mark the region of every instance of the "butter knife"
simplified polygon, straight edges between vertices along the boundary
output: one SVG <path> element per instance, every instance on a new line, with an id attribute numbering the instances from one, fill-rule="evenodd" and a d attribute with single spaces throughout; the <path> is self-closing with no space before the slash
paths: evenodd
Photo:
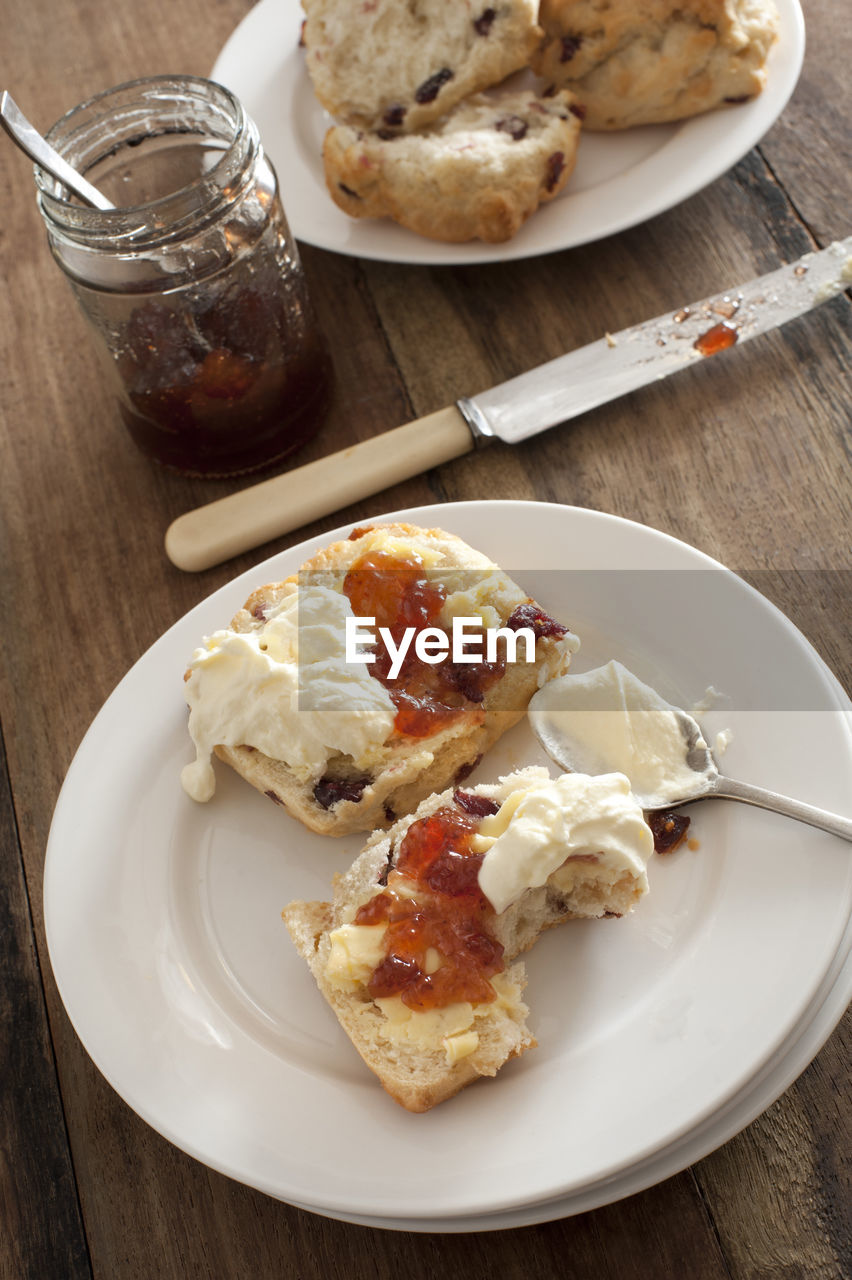
<path id="1" fill-rule="evenodd" d="M 496 439 L 512 445 L 619 397 L 774 329 L 820 305 L 852 285 L 852 236 L 747 283 L 602 338 L 492 388 L 399 427 L 185 513 L 171 524 L 164 539 L 167 555 L 176 566 L 187 571 L 200 571 Z"/>

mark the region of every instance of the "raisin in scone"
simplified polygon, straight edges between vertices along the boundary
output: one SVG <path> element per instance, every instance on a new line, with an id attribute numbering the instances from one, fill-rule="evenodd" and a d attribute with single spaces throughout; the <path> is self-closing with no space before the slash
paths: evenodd
<path id="1" fill-rule="evenodd" d="M 184 684 L 196 760 L 182 772 L 183 787 L 197 800 L 209 800 L 215 787 L 213 753 L 314 831 L 337 835 L 379 828 L 412 811 L 424 797 L 463 776 L 507 729 L 521 719 L 537 686 L 566 669 L 578 641 L 565 627 L 546 614 L 493 562 L 450 533 L 400 524 L 363 527 L 309 559 L 296 576 L 258 589 L 226 629 L 213 633 L 194 654 Z M 467 617 L 467 654 L 483 656 L 483 661 L 464 661 L 450 650 L 454 620 Z M 355 618 L 375 618 L 363 641 L 355 633 Z M 430 631 L 432 646 L 418 649 L 417 634 Z M 482 642 L 490 630 L 494 644 L 490 657 Z M 382 627 L 393 643 L 377 644 Z"/>
<path id="2" fill-rule="evenodd" d="M 766 84 L 765 59 L 776 36 L 778 17 L 773 0 L 542 0 L 539 18 L 546 34 L 542 45 L 531 61 L 534 70 L 553 84 L 573 89 L 585 109 L 585 127 L 592 130 L 610 130 L 683 119 L 726 104 L 739 103 L 758 95 Z"/>
<path id="3" fill-rule="evenodd" d="M 560 194 L 574 167 L 581 126 L 572 95 L 562 90 L 547 98 L 528 91 L 491 96 L 478 95 L 461 104 L 427 131 L 390 138 L 344 126 L 333 127 L 326 135 L 323 154 L 327 186 L 337 205 L 352 217 L 388 217 L 419 234 L 442 241 L 461 242 L 477 239 L 496 243 L 508 240 L 540 205 Z"/>
<path id="4" fill-rule="evenodd" d="M 545 769 L 531 766 L 499 781 L 431 796 L 387 833 L 375 833 L 348 873 L 336 881 L 333 902 L 293 902 L 282 913 L 294 942 L 356 1050 L 392 1096 L 410 1111 L 425 1111 L 481 1076 L 493 1076 L 506 1061 L 535 1045 L 521 996 L 525 981 L 523 966 L 512 961 L 531 946 L 543 929 L 572 918 L 626 914 L 647 890 L 646 863 L 654 847 L 651 833 L 625 776 L 565 774 L 554 780 Z"/>
<path id="5" fill-rule="evenodd" d="M 408 131 L 418 129 L 438 118 L 466 96 L 497 83 L 527 64 L 543 33 L 536 23 L 537 0 L 497 0 L 490 6 L 475 0 L 367 0 L 364 4 L 343 0 L 302 0 L 306 17 L 303 34 L 308 70 L 319 102 L 339 121 L 373 129 Z"/>

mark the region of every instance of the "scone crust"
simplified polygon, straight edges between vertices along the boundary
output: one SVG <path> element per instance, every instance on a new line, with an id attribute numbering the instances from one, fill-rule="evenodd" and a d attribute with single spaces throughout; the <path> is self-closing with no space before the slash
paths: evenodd
<path id="1" fill-rule="evenodd" d="M 726 103 L 736 104 L 758 95 L 765 85 L 765 59 L 777 35 L 778 13 L 773 0 L 541 0 L 540 20 L 545 32 L 544 41 L 532 59 L 533 69 L 550 83 L 573 89 L 585 110 L 585 128 L 592 130 L 615 130 L 642 124 L 674 121 L 700 114 Z"/>
<path id="2" fill-rule="evenodd" d="M 348 0 L 302 0 L 306 17 L 303 34 L 308 69 L 318 101 L 340 122 L 364 128 L 410 132 L 430 124 L 464 98 L 496 83 L 527 64 L 543 33 L 536 20 L 537 0 L 498 0 L 490 6 L 475 0 L 412 0 L 376 0 L 355 4 Z"/>
<path id="3" fill-rule="evenodd" d="M 446 242 L 464 242 L 477 239 L 493 244 L 510 240 L 535 210 L 561 193 L 574 168 L 581 127 L 573 95 L 563 90 L 545 98 L 530 91 L 490 97 L 476 96 L 461 105 L 430 131 L 392 139 L 342 125 L 329 129 L 322 147 L 326 181 L 331 196 L 342 210 L 353 217 L 387 217 L 424 236 Z"/>

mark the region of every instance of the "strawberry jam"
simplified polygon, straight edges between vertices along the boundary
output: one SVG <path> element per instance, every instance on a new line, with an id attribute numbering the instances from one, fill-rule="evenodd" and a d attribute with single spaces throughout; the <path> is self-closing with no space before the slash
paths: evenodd
<path id="1" fill-rule="evenodd" d="M 395 869 L 388 873 L 386 887 L 358 910 L 354 923 L 368 925 L 386 922 L 385 957 L 374 971 L 366 988 L 373 999 L 398 995 L 409 1008 L 419 1011 L 443 1007 L 454 1002 L 487 1003 L 496 997 L 489 979 L 503 970 L 503 948 L 490 931 L 495 912 L 479 888 L 478 873 L 483 856 L 470 849 L 471 839 L 482 818 L 456 805 L 445 807 L 411 825 L 399 846 Z M 435 951 L 441 962 L 434 968 L 435 955 Z"/>
<path id="2" fill-rule="evenodd" d="M 476 723 L 482 717 L 477 708 L 487 689 L 503 676 L 505 660 L 459 664 L 447 659 L 436 665 L 421 662 L 411 642 L 397 677 L 390 678 L 392 659 L 385 645 L 378 647 L 370 673 L 387 687 L 396 707 L 395 728 L 402 735 L 413 738 L 426 737 L 465 717 Z M 447 633 L 439 621 L 447 593 L 443 585 L 428 578 L 423 561 L 415 552 L 405 560 L 380 549 L 366 553 L 347 574 L 343 588 L 356 616 L 375 618 L 376 629 L 387 628 L 396 647 L 410 626 L 418 632 L 428 627 Z"/>
<path id="3" fill-rule="evenodd" d="M 436 626 L 446 597 L 446 591 L 441 584 L 431 582 L 426 575 L 422 559 L 416 555 L 404 560 L 382 550 L 375 550 L 362 557 L 348 573 L 344 583 L 344 590 L 356 615 L 375 617 L 377 628 L 387 628 L 398 645 L 407 627 L 413 626 L 419 630 L 429 626 Z M 377 654 L 376 669 L 386 675 L 390 665 L 390 659 L 386 652 Z M 405 659 L 407 666 L 417 659 L 410 649 Z"/>

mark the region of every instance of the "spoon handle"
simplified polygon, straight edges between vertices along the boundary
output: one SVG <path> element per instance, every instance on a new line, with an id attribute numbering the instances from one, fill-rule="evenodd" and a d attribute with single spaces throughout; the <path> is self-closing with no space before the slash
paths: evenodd
<path id="1" fill-rule="evenodd" d="M 19 147 L 43 169 L 50 173 L 87 204 L 101 211 L 111 210 L 115 207 L 91 184 L 65 161 L 45 140 L 23 114 L 7 91 L 3 91 L 0 97 L 0 124 Z"/>
<path id="2" fill-rule="evenodd" d="M 835 814 L 817 807 L 790 798 L 752 784 L 746 783 L 719 775 L 710 794 L 723 798 L 729 798 L 770 810 L 821 829 L 852 842 L 852 819 Z"/>

